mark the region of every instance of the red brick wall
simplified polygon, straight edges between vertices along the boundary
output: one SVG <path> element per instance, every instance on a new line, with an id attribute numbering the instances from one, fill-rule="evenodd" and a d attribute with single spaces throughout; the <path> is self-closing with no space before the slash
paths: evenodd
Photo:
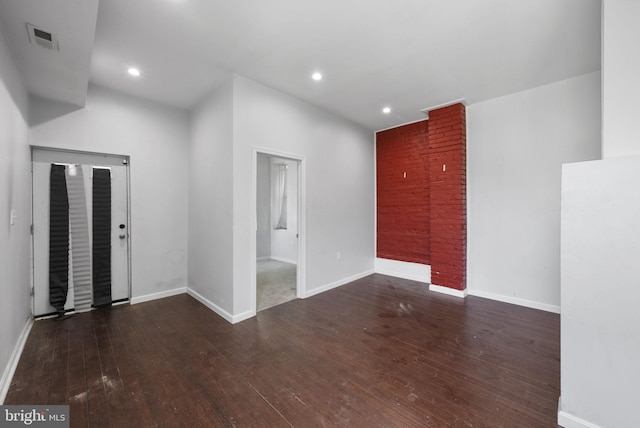
<path id="1" fill-rule="evenodd" d="M 431 283 L 463 291 L 466 287 L 466 116 L 464 104 L 456 104 L 429 112 L 429 120 L 408 125 L 377 133 L 377 257 L 431 265 Z"/>
<path id="2" fill-rule="evenodd" d="M 429 112 L 428 142 L 429 173 L 431 186 L 430 219 L 431 241 L 431 268 L 432 284 L 462 290 L 466 288 L 466 117 L 464 104 L 456 104 Z"/>
<path id="3" fill-rule="evenodd" d="M 428 132 L 428 121 L 419 122 L 376 133 L 377 179 L 377 257 L 395 260 L 426 264 L 430 264 L 430 250 L 429 246 L 430 224 L 429 168 L 428 170 L 429 153 L 427 140 Z"/>

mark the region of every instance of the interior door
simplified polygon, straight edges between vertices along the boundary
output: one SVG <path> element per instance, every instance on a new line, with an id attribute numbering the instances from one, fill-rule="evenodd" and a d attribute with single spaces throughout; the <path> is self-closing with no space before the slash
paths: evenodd
<path id="1" fill-rule="evenodd" d="M 111 178 L 111 301 L 120 301 L 128 299 L 130 295 L 129 278 L 129 260 L 128 159 L 123 156 L 99 155 L 41 149 L 34 149 L 32 153 L 33 203 L 33 293 L 34 316 L 39 316 L 54 313 L 55 309 L 49 304 L 49 185 L 51 164 L 55 163 L 82 168 L 86 201 L 89 236 L 90 242 L 93 223 L 92 208 L 92 180 L 94 168 L 109 169 Z M 69 285 L 65 310 L 74 309 L 73 265 L 72 257 L 69 257 Z"/>

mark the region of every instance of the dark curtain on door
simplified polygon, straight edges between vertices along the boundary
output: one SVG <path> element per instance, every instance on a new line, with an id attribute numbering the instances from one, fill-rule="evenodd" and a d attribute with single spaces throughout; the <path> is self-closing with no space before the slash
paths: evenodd
<path id="1" fill-rule="evenodd" d="M 112 301 L 111 288 L 111 178 L 109 169 L 96 169 L 93 169 L 93 187 L 92 189 L 93 197 L 93 296 L 94 306 L 98 307 L 110 305 Z"/>
<path id="2" fill-rule="evenodd" d="M 51 305 L 60 313 L 64 312 L 64 306 L 67 298 L 68 286 L 69 254 L 69 207 L 65 174 L 65 166 L 52 164 L 50 175 L 50 216 L 49 239 L 49 300 Z"/>

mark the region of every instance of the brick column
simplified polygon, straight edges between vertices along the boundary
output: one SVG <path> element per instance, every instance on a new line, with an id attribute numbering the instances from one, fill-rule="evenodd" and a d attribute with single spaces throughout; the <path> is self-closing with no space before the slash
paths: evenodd
<path id="1" fill-rule="evenodd" d="M 446 287 L 456 290 L 465 290 L 466 286 L 466 115 L 464 106 L 460 103 L 438 109 L 429 112 L 428 139 L 429 143 L 430 209 L 431 284 Z"/>

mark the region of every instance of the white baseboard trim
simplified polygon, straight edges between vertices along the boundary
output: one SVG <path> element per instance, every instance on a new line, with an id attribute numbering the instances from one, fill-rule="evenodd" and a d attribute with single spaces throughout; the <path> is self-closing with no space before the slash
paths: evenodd
<path id="1" fill-rule="evenodd" d="M 252 311 L 248 311 L 235 315 L 230 313 L 202 295 L 196 291 L 188 287 L 187 292 L 188 294 L 193 297 L 214 312 L 230 323 L 234 324 L 236 323 L 255 316 L 255 313 Z"/>
<path id="2" fill-rule="evenodd" d="M 250 311 L 241 312 L 243 313 L 233 315 L 231 323 L 234 324 L 245 320 L 254 317 L 256 314 L 256 312 L 249 310 Z"/>
<path id="3" fill-rule="evenodd" d="M 164 298 L 186 293 L 187 291 L 187 287 L 181 287 L 165 291 L 144 295 L 131 298 L 130 303 L 133 304 L 137 304 L 158 299 Z"/>
<path id="4" fill-rule="evenodd" d="M 467 289 L 461 290 L 454 289 L 449 287 L 442 286 L 434 284 L 429 284 L 429 290 L 431 291 L 440 293 L 461 298 L 465 298 L 468 293 Z"/>
<path id="5" fill-rule="evenodd" d="M 368 270 L 349 277 L 318 287 L 311 290 L 307 290 L 305 294 L 302 298 L 307 298 L 346 284 L 350 282 L 354 281 L 375 273 L 375 270 Z"/>
<path id="6" fill-rule="evenodd" d="M 469 289 L 468 294 L 473 296 L 480 297 L 503 302 L 540 310 L 560 314 L 561 310 L 560 306 L 547 304 L 525 299 L 488 292 L 474 289 Z"/>
<path id="7" fill-rule="evenodd" d="M 559 397 L 558 402 L 558 407 L 557 424 L 565 428 L 602 428 L 599 426 L 584 420 L 562 410 L 563 407 L 562 402 L 562 397 Z"/>
<path id="8" fill-rule="evenodd" d="M 296 260 L 279 257 L 276 257 L 272 256 L 267 258 L 269 259 L 286 263 L 297 265 L 297 261 Z"/>
<path id="9" fill-rule="evenodd" d="M 561 398 L 560 397 L 558 407 L 557 424 L 565 428 L 602 428 L 597 425 L 584 420 L 566 412 L 562 410 Z"/>
<path id="10" fill-rule="evenodd" d="M 30 315 L 25 324 L 20 334 L 1 377 L 0 380 L 0 405 L 3 404 L 7 394 L 14 374 L 17 367 L 27 339 L 34 322 L 32 316 Z"/>
<path id="11" fill-rule="evenodd" d="M 427 283 L 431 283 L 431 269 L 430 265 L 379 258 L 375 258 L 375 272 L 381 274 L 392 276 L 405 279 Z"/>

